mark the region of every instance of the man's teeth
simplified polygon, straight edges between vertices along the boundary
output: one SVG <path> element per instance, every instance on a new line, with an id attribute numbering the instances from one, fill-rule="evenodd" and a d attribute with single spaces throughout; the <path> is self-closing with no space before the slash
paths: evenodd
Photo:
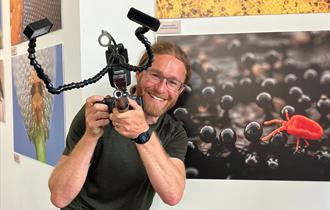
<path id="1" fill-rule="evenodd" d="M 151 95 L 152 97 L 153 98 L 160 101 L 163 101 L 164 99 L 157 97 L 153 95 Z"/>

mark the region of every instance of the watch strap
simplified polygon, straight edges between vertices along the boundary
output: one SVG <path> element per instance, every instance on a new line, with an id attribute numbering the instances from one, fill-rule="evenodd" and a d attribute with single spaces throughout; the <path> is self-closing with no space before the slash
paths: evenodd
<path id="1" fill-rule="evenodd" d="M 144 144 L 148 142 L 152 134 L 152 130 L 153 131 L 150 126 L 149 126 L 148 130 L 146 132 L 142 132 L 137 138 L 133 139 L 132 140 L 137 143 L 140 144 Z"/>

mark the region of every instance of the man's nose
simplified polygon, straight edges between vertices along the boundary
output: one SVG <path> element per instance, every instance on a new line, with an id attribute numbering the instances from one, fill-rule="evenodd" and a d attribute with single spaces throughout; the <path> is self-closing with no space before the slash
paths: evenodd
<path id="1" fill-rule="evenodd" d="M 167 88 L 167 83 L 166 79 L 162 79 L 157 85 L 157 90 L 160 92 L 165 92 Z"/>

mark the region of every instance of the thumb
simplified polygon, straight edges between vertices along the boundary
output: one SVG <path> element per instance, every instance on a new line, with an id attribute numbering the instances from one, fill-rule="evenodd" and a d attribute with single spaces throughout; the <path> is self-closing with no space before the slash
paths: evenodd
<path id="1" fill-rule="evenodd" d="M 141 109 L 142 111 L 142 107 L 134 100 L 128 97 L 129 105 L 135 110 L 140 110 Z"/>

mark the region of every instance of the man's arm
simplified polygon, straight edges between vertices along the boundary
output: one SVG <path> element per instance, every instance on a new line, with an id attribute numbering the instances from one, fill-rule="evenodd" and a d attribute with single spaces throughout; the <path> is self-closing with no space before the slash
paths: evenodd
<path id="1" fill-rule="evenodd" d="M 183 161 L 177 158 L 172 158 L 168 156 L 160 142 L 158 137 L 155 132 L 153 132 L 149 141 L 144 144 L 137 144 L 137 149 L 143 162 L 150 181 L 153 187 L 163 201 L 169 205 L 176 205 L 181 199 L 184 191 L 185 183 L 185 169 Z M 114 109 L 110 116 L 115 129 L 118 132 L 122 135 L 132 139 L 136 138 L 139 134 L 148 130 L 149 126 L 146 121 L 142 108 L 133 100 L 129 99 L 130 104 L 133 109 L 123 113 L 119 113 L 118 110 Z"/>
<path id="2" fill-rule="evenodd" d="M 166 204 L 170 205 L 174 205 L 178 203 L 181 199 L 184 191 L 186 178 L 185 173 L 185 169 L 183 161 L 177 158 L 172 158 L 167 155 L 162 146 L 158 137 L 154 131 L 151 137 L 147 143 L 143 144 L 136 144 L 139 153 L 146 169 L 148 176 L 153 187 L 160 197 Z"/>
<path id="3" fill-rule="evenodd" d="M 51 175 L 48 183 L 51 194 L 51 202 L 57 207 L 61 208 L 68 205 L 77 195 L 80 191 L 86 179 L 90 163 L 98 140 L 103 134 L 103 127 L 109 123 L 108 107 L 103 104 L 95 104 L 95 102 L 104 99 L 100 96 L 94 96 L 86 99 L 85 120 L 86 128 L 84 134 L 69 155 L 62 155 L 62 156 L 58 164 L 53 171 Z"/>
<path id="4" fill-rule="evenodd" d="M 69 204 L 77 195 L 80 191 L 85 181 L 87 174 L 91 158 L 95 148 L 97 140 L 85 137 L 83 137 L 75 147 L 69 156 L 63 155 L 60 160 L 58 164 L 52 173 L 49 182 L 49 188 L 51 192 L 51 200 L 53 204 L 57 207 L 61 208 Z"/>

